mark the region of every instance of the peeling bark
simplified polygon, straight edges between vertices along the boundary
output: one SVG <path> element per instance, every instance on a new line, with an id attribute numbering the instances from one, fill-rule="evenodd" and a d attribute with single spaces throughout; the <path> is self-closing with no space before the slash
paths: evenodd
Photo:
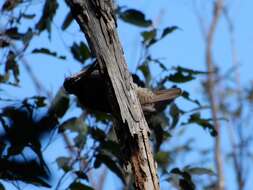
<path id="1" fill-rule="evenodd" d="M 95 56 L 98 62 L 101 74 L 107 79 L 108 95 L 106 98 L 111 102 L 111 109 L 117 122 L 116 130 L 120 142 L 124 147 L 124 151 L 128 153 L 125 159 L 131 163 L 133 175 L 135 176 L 135 186 L 137 190 L 156 190 L 160 189 L 154 160 L 149 141 L 149 130 L 142 111 L 141 106 L 137 97 L 131 75 L 128 70 L 124 55 L 116 29 L 116 22 L 113 10 L 113 5 L 112 0 L 68 0 L 67 2 L 75 19 L 84 33 L 88 42 L 93 55 Z"/>

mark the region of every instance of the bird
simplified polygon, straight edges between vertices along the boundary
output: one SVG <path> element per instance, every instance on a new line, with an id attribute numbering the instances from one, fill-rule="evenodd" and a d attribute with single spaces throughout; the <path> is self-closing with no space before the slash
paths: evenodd
<path id="1" fill-rule="evenodd" d="M 93 67 L 83 70 L 78 73 L 71 76 L 65 78 L 63 85 L 64 88 L 67 93 L 75 95 L 78 99 L 81 105 L 85 107 L 88 110 L 92 112 L 97 112 L 112 113 L 110 102 L 109 102 L 107 97 L 107 93 L 109 93 L 105 78 L 101 75 L 98 69 Z M 148 114 L 161 111 L 171 102 L 182 94 L 182 90 L 179 88 L 174 88 L 159 90 L 155 90 L 153 91 L 148 88 L 145 88 L 144 82 L 140 80 L 138 76 L 134 74 L 132 74 L 134 84 L 134 88 L 138 97 L 140 103 L 144 114 Z"/>

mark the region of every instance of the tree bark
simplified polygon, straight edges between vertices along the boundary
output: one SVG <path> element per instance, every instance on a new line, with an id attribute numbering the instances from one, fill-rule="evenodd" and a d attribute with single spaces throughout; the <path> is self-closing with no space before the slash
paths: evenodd
<path id="1" fill-rule="evenodd" d="M 117 121 L 116 129 L 120 143 L 124 146 L 124 151 L 128 153 L 125 160 L 131 162 L 132 171 L 135 178 L 135 186 L 137 190 L 156 190 L 160 189 L 158 177 L 156 171 L 156 167 L 149 142 L 149 130 L 146 122 L 138 99 L 134 87 L 131 75 L 129 73 L 117 32 L 112 0 L 67 0 L 67 2 L 75 19 L 84 33 L 89 44 L 92 53 L 96 58 L 102 75 L 106 78 L 108 87 L 108 96 L 106 97 L 111 103 L 111 108 L 113 111 L 113 115 Z"/>

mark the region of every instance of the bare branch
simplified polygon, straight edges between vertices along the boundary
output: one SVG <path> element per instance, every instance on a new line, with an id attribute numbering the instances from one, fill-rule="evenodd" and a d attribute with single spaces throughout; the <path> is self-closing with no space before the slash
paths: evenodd
<path id="1" fill-rule="evenodd" d="M 215 72 L 213 60 L 212 55 L 212 49 L 214 38 L 215 30 L 216 30 L 219 19 L 222 13 L 223 5 L 223 0 L 218 0 L 215 2 L 213 16 L 210 27 L 207 34 L 206 55 L 206 66 L 208 71 L 207 88 L 209 99 L 211 106 L 211 110 L 215 128 L 218 133 L 215 143 L 215 156 L 216 166 L 218 177 L 217 189 L 219 190 L 223 190 L 224 188 L 224 176 L 222 159 L 221 146 L 220 123 L 218 120 L 218 115 L 217 117 L 218 109 L 217 100 L 215 86 Z"/>

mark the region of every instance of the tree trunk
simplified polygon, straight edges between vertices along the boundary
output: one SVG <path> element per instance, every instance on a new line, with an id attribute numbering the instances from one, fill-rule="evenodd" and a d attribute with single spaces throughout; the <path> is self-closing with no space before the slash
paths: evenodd
<path id="1" fill-rule="evenodd" d="M 108 95 L 107 97 L 111 104 L 111 110 L 113 110 L 113 115 L 117 121 L 116 129 L 120 143 L 124 146 L 124 151 L 128 153 L 125 160 L 131 162 L 132 171 L 135 178 L 135 186 L 137 190 L 156 190 L 160 189 L 158 177 L 156 171 L 156 167 L 149 142 L 149 130 L 146 122 L 138 99 L 134 87 L 131 75 L 130 75 L 123 55 L 123 51 L 120 43 L 116 29 L 116 21 L 115 19 L 112 0 L 66 0 L 71 9 L 72 14 L 82 30 L 85 34 L 87 40 L 92 53 L 97 59 L 101 73 L 104 75 L 107 80 L 108 90 Z"/>

